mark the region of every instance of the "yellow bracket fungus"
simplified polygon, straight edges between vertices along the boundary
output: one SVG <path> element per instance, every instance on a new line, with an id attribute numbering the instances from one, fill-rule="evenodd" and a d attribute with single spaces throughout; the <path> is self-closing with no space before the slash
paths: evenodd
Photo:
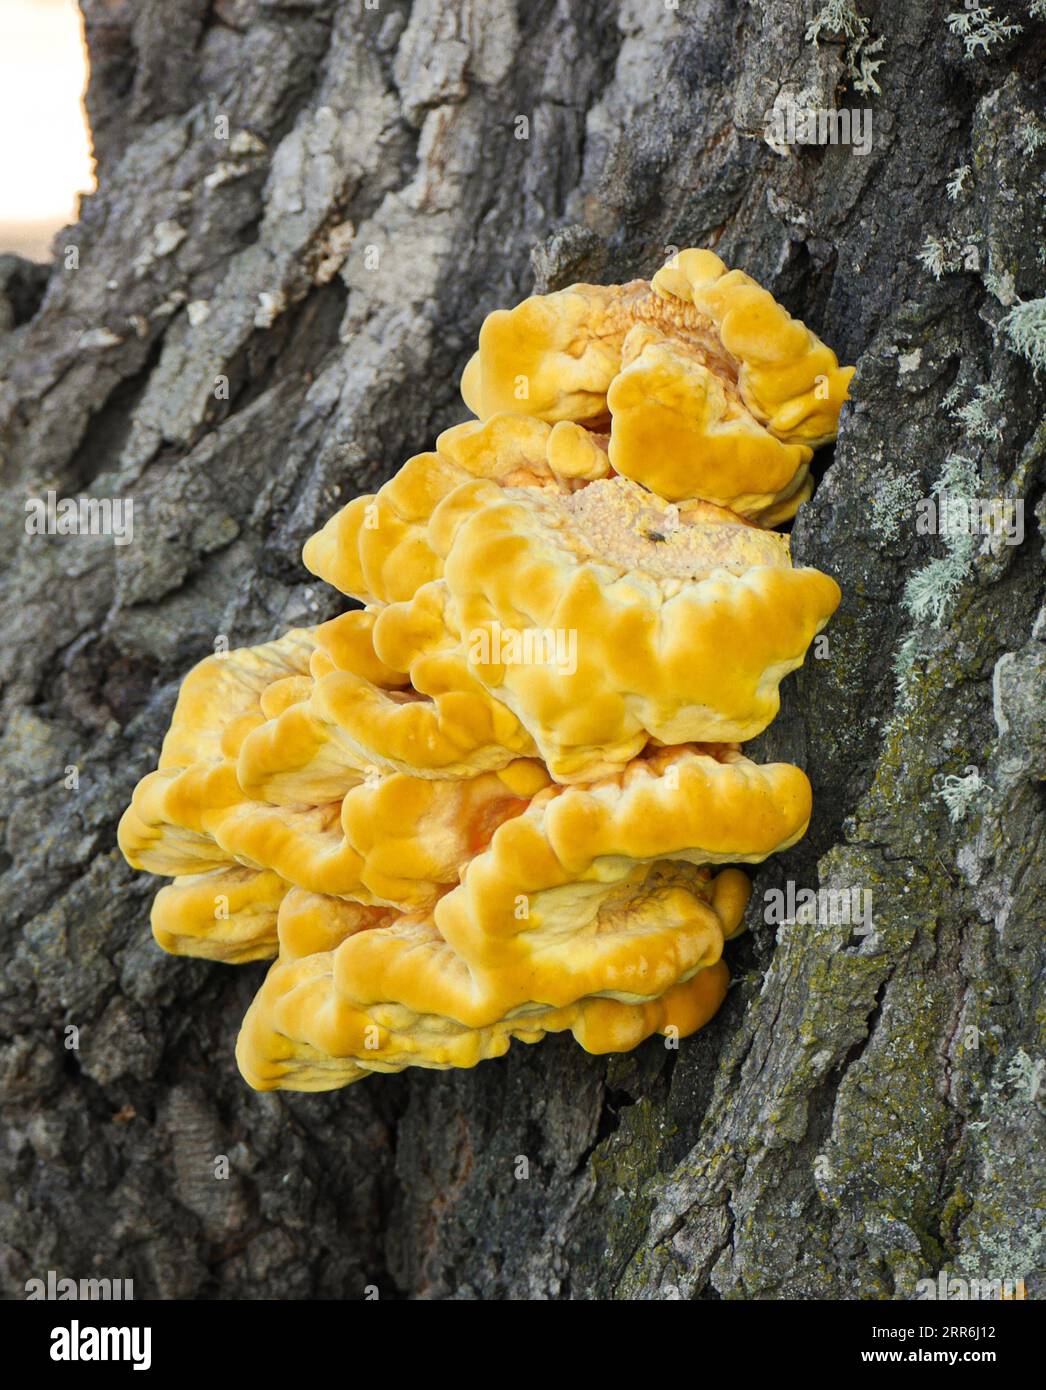
<path id="1" fill-rule="evenodd" d="M 588 1052 L 601 1053 L 631 1049 L 655 1032 L 681 1038 L 699 1029 L 715 1014 L 725 997 L 730 975 L 719 956 L 723 933 L 717 915 L 697 897 L 676 889 L 684 905 L 672 901 L 670 887 L 622 899 L 594 923 L 597 937 L 605 932 L 627 934 L 629 921 L 656 915 L 665 936 L 688 928 L 685 976 L 655 996 L 624 1000 L 592 994 L 565 1005 L 530 1005 L 484 1025 L 471 1026 L 440 1014 L 416 1012 L 400 1004 L 363 1006 L 353 1003 L 341 987 L 346 968 L 341 954 L 346 946 L 396 929 L 356 930 L 335 948 L 297 957 L 284 948 L 281 912 L 281 954 L 247 1013 L 237 1043 L 237 1061 L 246 1080 L 257 1089 L 329 1090 L 376 1072 L 397 1072 L 410 1065 L 436 1069 L 473 1066 L 484 1059 L 503 1055 L 513 1039 L 533 1044 L 549 1032 L 570 1031 Z M 430 922 L 402 923 L 400 950 L 422 957 L 447 954 Z M 334 921 L 326 907 L 316 913 Z"/>
<path id="2" fill-rule="evenodd" d="M 271 870 L 257 870 L 237 865 L 195 875 L 183 875 L 157 893 L 150 916 L 155 941 L 172 954 L 204 957 L 234 963 L 271 959 L 278 952 L 277 915 L 289 885 Z"/>
<path id="3" fill-rule="evenodd" d="M 798 665 L 840 599 L 832 578 L 791 564 L 788 537 L 772 530 L 810 496 L 812 450 L 834 436 L 851 371 L 752 280 L 706 251 L 683 251 L 649 282 L 572 288 L 488 315 L 461 388 L 476 418 L 445 431 L 376 492 L 349 502 L 304 547 L 307 568 L 366 607 L 266 644 L 207 658 L 184 681 L 156 769 L 141 780 L 118 831 L 130 864 L 173 879 L 154 899 L 152 931 L 165 950 L 233 963 L 276 958 L 242 1025 L 236 1058 L 253 1087 L 328 1090 L 381 1071 L 470 1066 L 551 1032 L 568 1031 L 592 1053 L 629 1049 L 654 1033 L 683 1038 L 711 1019 L 727 993 L 723 945 L 741 926 L 750 885 L 739 868 L 795 844 L 811 817 L 810 783 L 798 767 L 754 764 L 739 749 L 777 714 L 780 680 Z"/>
<path id="4" fill-rule="evenodd" d="M 791 568 L 786 538 L 743 525 L 736 517 L 726 525 L 714 507 L 669 512 L 668 505 L 623 478 L 597 481 L 569 496 L 476 483 L 455 491 L 435 511 L 429 530 L 445 553 L 443 577 L 422 586 L 410 601 L 386 606 L 374 623 L 375 651 L 391 665 L 407 669 L 434 653 L 452 653 L 528 729 L 556 781 L 579 781 L 610 771 L 637 755 L 651 736 L 665 743 L 743 741 L 759 734 L 778 712 L 780 679 L 801 664 L 809 644 L 837 606 L 840 591 L 834 581 L 815 570 Z"/>
<path id="5" fill-rule="evenodd" d="M 580 284 L 489 314 L 480 332 L 479 348 L 461 378 L 464 402 L 481 419 L 503 411 L 609 429 L 609 458 L 614 469 L 673 500 L 696 497 L 719 503 L 771 526 L 789 518 L 809 495 L 808 466 L 814 447 L 834 439 L 853 368 L 840 368 L 835 354 L 745 273 L 730 269 L 710 250 L 680 251 L 652 280 L 607 287 Z"/>
<path id="6" fill-rule="evenodd" d="M 425 536 L 434 509 L 464 483 L 474 480 L 489 480 L 503 487 L 568 491 L 596 478 L 607 476 L 611 471 L 605 439 L 566 421 L 554 427 L 523 415 L 497 415 L 485 421 L 470 421 L 445 431 L 436 439 L 436 451 L 413 456 L 378 493 L 353 499 L 307 542 L 302 555 L 307 568 L 342 592 L 368 603 L 387 603 L 411 597 L 418 587 L 441 574 L 440 560 Z"/>
<path id="7" fill-rule="evenodd" d="M 537 755 L 533 740 L 510 710 L 488 694 L 464 658 L 448 652 L 418 657 L 413 664 L 413 678 L 388 666 L 377 657 L 372 642 L 376 611 L 350 612 L 317 629 L 318 648 L 312 659 L 313 682 L 306 696 L 248 731 L 238 752 L 237 778 L 246 794 L 277 803 L 320 803 L 338 799 L 365 777 L 397 769 L 417 777 L 460 777 L 503 768 L 517 758 Z"/>

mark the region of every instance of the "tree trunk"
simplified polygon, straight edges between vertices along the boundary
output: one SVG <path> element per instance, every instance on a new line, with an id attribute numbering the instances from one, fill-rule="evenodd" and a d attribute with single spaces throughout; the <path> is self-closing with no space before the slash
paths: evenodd
<path id="1" fill-rule="evenodd" d="M 47 282 L 12 257 L 0 263 L 0 400 L 9 538 L 3 601 L 4 979 L 0 998 L 4 1294 L 18 1298 L 31 1275 L 132 1277 L 137 1298 L 381 1297 L 911 1298 L 924 1277 L 1024 1278 L 1029 1296 L 1043 1292 L 1042 965 L 1046 654 L 1040 502 L 1046 449 L 1037 382 L 1000 321 L 1015 304 L 1042 296 L 1041 22 L 1011 5 L 1024 30 L 968 57 L 944 18 L 957 5 L 858 0 L 878 49 L 880 96 L 854 92 L 863 52 L 829 29 L 807 41 L 808 9 L 785 0 L 346 0 L 81 0 L 94 70 L 88 96 L 100 187 L 60 236 Z M 456 384 L 485 312 L 539 289 L 652 274 L 675 246 L 709 246 L 766 285 L 858 370 L 836 448 L 819 453 L 820 487 L 793 527 L 794 555 L 836 576 L 845 596 L 817 658 L 784 684 L 782 714 L 751 751 L 801 764 L 814 782 L 815 816 L 806 840 L 756 871 L 747 935 L 727 950 L 735 983 L 717 1020 L 674 1052 L 655 1038 L 630 1054 L 598 1059 L 561 1036 L 462 1073 L 408 1072 L 317 1097 L 249 1092 L 232 1058 L 238 1024 L 265 970 L 167 958 L 146 924 L 156 881 L 127 869 L 115 848 L 115 825 L 137 779 L 153 767 L 181 675 L 223 635 L 243 646 L 334 615 L 342 604 L 301 567 L 301 541 L 350 495 L 373 487 L 465 413 Z M 918 532 L 916 498 L 931 498 L 954 453 L 976 466 L 984 496 L 1024 500 L 1027 537 L 925 575 L 947 540 Z M 871 108 L 873 146 L 769 147 L 763 120 L 782 91 L 816 107 Z M 25 501 L 47 493 L 134 499 L 134 540 L 26 535 Z M 871 893 L 871 923 L 775 923 L 770 893 L 789 884 Z M 938 279 L 919 258 L 930 236 L 941 246 Z M 914 574 L 931 603 L 912 613 Z"/>

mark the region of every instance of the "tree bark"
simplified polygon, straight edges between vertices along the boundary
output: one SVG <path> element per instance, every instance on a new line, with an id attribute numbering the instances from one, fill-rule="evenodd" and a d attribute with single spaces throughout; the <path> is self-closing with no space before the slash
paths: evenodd
<path id="1" fill-rule="evenodd" d="M 1045 439 L 1040 384 L 999 323 L 1013 304 L 1043 295 L 1043 147 L 1027 152 L 1040 110 L 1044 26 L 1016 7 L 1024 31 L 969 59 L 938 4 L 859 0 L 881 48 L 880 95 L 855 94 L 842 35 L 806 41 L 807 9 L 784 0 L 379 0 L 81 0 L 93 67 L 88 102 L 100 186 L 57 241 L 47 281 L 11 257 L 0 263 L 0 422 L 6 466 L 2 678 L 5 855 L 0 883 L 3 1293 L 18 1298 L 32 1275 L 133 1277 L 137 1298 L 359 1297 L 496 1298 L 912 1298 L 923 1277 L 1024 1278 L 1029 1297 L 1043 1293 L 1042 965 L 1046 648 L 1041 535 Z M 795 557 L 835 575 L 845 594 L 822 651 L 784 685 L 782 714 L 751 751 L 806 767 L 817 806 L 807 839 L 756 872 L 747 935 L 727 951 L 735 983 L 717 1020 L 674 1052 L 656 1038 L 630 1054 L 600 1059 L 557 1037 L 467 1072 L 402 1074 L 319 1096 L 252 1094 L 234 1067 L 234 1035 L 265 970 L 164 957 L 147 931 L 155 880 L 129 871 L 115 848 L 115 825 L 137 779 L 153 766 L 181 675 L 223 635 L 243 646 L 334 615 L 340 602 L 301 567 L 301 541 L 350 495 L 373 487 L 465 413 L 456 384 L 485 312 L 539 289 L 652 274 L 674 247 L 704 244 L 756 277 L 858 369 L 836 447 L 818 454 L 819 488 L 793 527 Z M 987 496 L 1024 500 L 1026 539 L 970 561 L 939 624 L 905 606 L 906 584 L 947 547 L 916 529 L 914 498 L 931 498 L 952 453 L 972 460 Z M 871 109 L 873 146 L 768 147 L 763 121 L 776 96 L 790 90 L 809 104 Z M 47 493 L 134 499 L 134 538 L 27 536 L 24 501 Z M 763 908 L 788 883 L 872 893 L 872 931 L 829 921 L 776 926 Z M 945 249 L 939 280 L 918 258 L 930 236 Z M 970 793 L 961 819 L 949 819 L 949 775 Z M 989 429 L 963 406 L 988 401 Z"/>

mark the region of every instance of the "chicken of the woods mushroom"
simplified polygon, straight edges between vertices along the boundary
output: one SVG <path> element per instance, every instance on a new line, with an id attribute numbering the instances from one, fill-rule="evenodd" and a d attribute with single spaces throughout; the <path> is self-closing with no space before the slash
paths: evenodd
<path id="1" fill-rule="evenodd" d="M 841 598 L 830 576 L 791 564 L 788 536 L 776 531 L 812 493 L 812 451 L 835 435 L 850 376 L 829 348 L 749 277 L 705 250 L 683 250 L 650 280 L 616 286 L 576 285 L 487 315 L 461 385 L 472 419 L 446 431 L 375 493 L 349 501 L 304 547 L 307 569 L 363 606 L 263 645 L 207 657 L 184 680 L 156 770 L 141 780 L 119 827 L 119 845 L 132 866 L 172 878 L 153 901 L 152 932 L 165 950 L 227 962 L 274 961 L 243 1022 L 236 1053 L 243 1076 L 257 1089 L 332 1090 L 374 1072 L 469 1066 L 550 1032 L 569 1031 L 589 1052 L 625 1051 L 656 1032 L 676 1042 L 711 1019 L 728 988 L 723 943 L 741 929 L 750 885 L 738 865 L 758 862 L 802 837 L 811 815 L 810 782 L 796 766 L 753 763 L 740 749 L 776 716 L 781 680 L 799 665 Z"/>

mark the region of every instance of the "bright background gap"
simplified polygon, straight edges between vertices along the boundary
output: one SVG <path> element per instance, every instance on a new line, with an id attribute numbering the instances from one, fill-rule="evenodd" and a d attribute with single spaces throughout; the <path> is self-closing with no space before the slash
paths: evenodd
<path id="1" fill-rule="evenodd" d="M 82 100 L 88 69 L 81 14 L 75 0 L 0 0 L 0 254 L 14 252 L 38 261 L 50 260 L 50 243 L 56 231 L 77 219 L 79 194 L 95 189 L 89 130 Z"/>

